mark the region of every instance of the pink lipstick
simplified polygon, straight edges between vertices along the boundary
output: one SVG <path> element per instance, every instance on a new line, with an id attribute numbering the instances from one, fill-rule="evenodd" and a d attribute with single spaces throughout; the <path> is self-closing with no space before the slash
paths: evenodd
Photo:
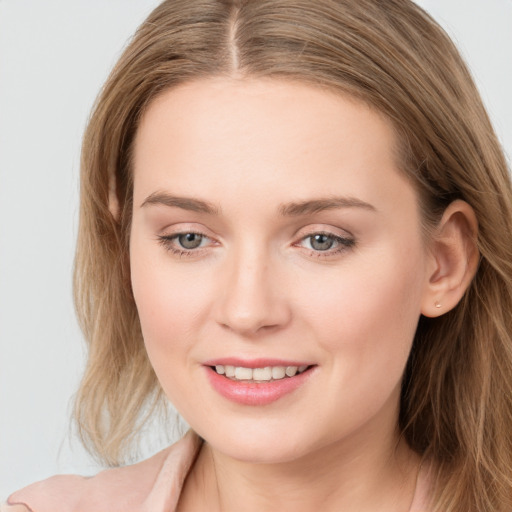
<path id="1" fill-rule="evenodd" d="M 314 365 L 303 362 L 297 362 L 265 359 L 245 360 L 234 358 L 225 358 L 206 362 L 204 366 L 210 383 L 219 394 L 229 400 L 244 405 L 260 406 L 269 404 L 293 392 L 303 385 L 311 376 Z"/>

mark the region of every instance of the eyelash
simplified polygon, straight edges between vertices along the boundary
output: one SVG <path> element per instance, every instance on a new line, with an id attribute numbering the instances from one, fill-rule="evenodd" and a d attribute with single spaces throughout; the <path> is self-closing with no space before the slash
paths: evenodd
<path id="1" fill-rule="evenodd" d="M 355 240 L 352 238 L 338 236 L 328 232 L 320 231 L 309 234 L 306 236 L 301 238 L 299 242 L 293 245 L 298 245 L 302 242 L 313 239 L 313 237 L 318 236 L 323 236 L 327 237 L 332 240 L 334 244 L 338 246 L 334 249 L 328 249 L 324 251 L 309 249 L 306 248 L 309 252 L 311 256 L 321 258 L 326 258 L 334 256 L 346 251 L 351 248 L 355 245 Z"/>
<path id="2" fill-rule="evenodd" d="M 328 249 L 323 251 L 306 248 L 311 256 L 319 258 L 328 258 L 346 251 L 355 246 L 355 239 L 342 237 L 328 232 L 318 231 L 303 237 L 297 243 L 292 244 L 298 247 L 300 243 L 319 235 L 325 236 L 332 240 L 338 246 L 334 249 Z M 210 239 L 206 234 L 194 231 L 187 231 L 170 235 L 162 235 L 158 236 L 159 243 L 167 250 L 173 254 L 180 257 L 197 256 L 201 254 L 205 248 L 201 247 L 194 249 L 177 248 L 174 244 L 178 237 L 191 234 L 199 236 L 205 239 Z"/>
<path id="3" fill-rule="evenodd" d="M 187 231 L 183 232 L 170 235 L 162 235 L 158 236 L 158 240 L 163 247 L 170 252 L 180 257 L 184 257 L 198 255 L 201 253 L 203 248 L 192 249 L 178 248 L 173 245 L 174 243 L 180 236 L 192 234 L 208 239 L 210 238 L 204 234 L 199 232 L 193 231 Z"/>

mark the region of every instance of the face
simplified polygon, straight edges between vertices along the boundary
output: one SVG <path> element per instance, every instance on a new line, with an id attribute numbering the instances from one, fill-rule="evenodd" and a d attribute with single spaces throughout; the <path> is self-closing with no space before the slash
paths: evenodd
<path id="1" fill-rule="evenodd" d="M 288 461 L 331 446 L 346 444 L 360 436 L 391 435 L 397 421 L 400 384 L 421 310 L 427 271 L 427 250 L 421 235 L 419 209 L 414 189 L 398 170 L 395 134 L 389 122 L 366 106 L 352 99 L 293 82 L 219 79 L 196 81 L 165 92 L 150 105 L 136 136 L 134 158 L 134 206 L 130 248 L 133 289 L 148 355 L 165 393 L 187 421 L 215 450 L 239 459 L 260 462 Z"/>

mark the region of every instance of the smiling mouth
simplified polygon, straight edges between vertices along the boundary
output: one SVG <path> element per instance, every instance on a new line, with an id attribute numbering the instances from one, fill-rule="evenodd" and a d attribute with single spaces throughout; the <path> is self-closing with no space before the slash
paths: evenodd
<path id="1" fill-rule="evenodd" d="M 295 366 L 270 366 L 259 368 L 250 368 L 238 366 L 226 365 L 215 365 L 210 368 L 217 373 L 233 381 L 244 381 L 254 383 L 264 383 L 281 380 L 294 377 L 299 374 L 303 373 L 311 368 L 311 365 Z"/>

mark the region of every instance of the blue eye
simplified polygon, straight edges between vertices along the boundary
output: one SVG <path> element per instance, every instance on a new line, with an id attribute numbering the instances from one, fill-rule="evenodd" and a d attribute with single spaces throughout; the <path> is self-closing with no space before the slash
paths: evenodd
<path id="1" fill-rule="evenodd" d="M 320 251 L 325 251 L 331 249 L 335 242 L 334 237 L 323 234 L 317 234 L 307 237 L 310 241 L 310 245 L 312 249 Z"/>
<path id="2" fill-rule="evenodd" d="M 186 233 L 182 234 L 176 236 L 175 238 L 183 249 L 189 250 L 198 248 L 201 244 L 205 236 L 195 233 Z"/>
<path id="3" fill-rule="evenodd" d="M 315 233 L 301 239 L 301 245 L 315 253 L 319 256 L 323 253 L 327 253 L 325 255 L 331 255 L 347 249 L 355 245 L 355 241 L 350 238 L 346 238 L 327 233 Z"/>
<path id="4" fill-rule="evenodd" d="M 167 250 L 180 256 L 195 255 L 211 241 L 207 236 L 200 233 L 192 232 L 187 232 L 183 233 L 179 233 L 170 235 L 163 235 L 158 237 L 159 241 L 164 247 Z"/>

